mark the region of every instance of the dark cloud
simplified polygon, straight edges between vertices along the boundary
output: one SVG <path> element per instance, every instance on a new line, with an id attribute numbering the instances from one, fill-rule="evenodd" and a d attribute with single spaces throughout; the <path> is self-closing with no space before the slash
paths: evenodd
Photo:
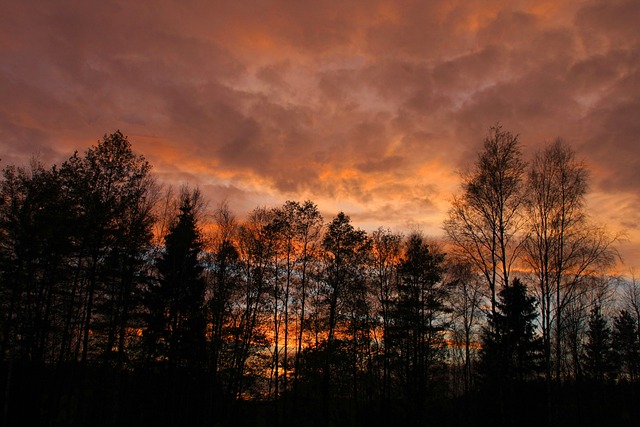
<path id="1" fill-rule="evenodd" d="M 595 1 L 588 1 L 576 14 L 575 21 L 581 35 L 585 42 L 585 46 L 589 51 L 608 50 L 626 47 L 638 46 L 638 22 L 640 22 L 640 4 L 634 0 Z"/>

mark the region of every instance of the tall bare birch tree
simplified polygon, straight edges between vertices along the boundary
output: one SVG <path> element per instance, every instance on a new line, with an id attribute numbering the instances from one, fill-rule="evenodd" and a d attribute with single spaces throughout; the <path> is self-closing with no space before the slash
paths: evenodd
<path id="1" fill-rule="evenodd" d="M 455 249 L 467 258 L 485 278 L 490 291 L 492 313 L 496 312 L 496 287 L 508 287 L 511 269 L 518 253 L 520 237 L 518 236 L 522 223 L 520 211 L 523 201 L 523 187 L 526 165 L 523 160 L 519 142 L 517 136 L 497 125 L 491 128 L 474 167 L 470 172 L 463 174 L 462 193 L 454 197 L 444 228 Z"/>
<path id="2" fill-rule="evenodd" d="M 585 198 L 588 187 L 588 172 L 586 166 L 577 160 L 572 149 L 561 140 L 557 140 L 536 154 L 529 171 L 526 207 L 529 231 L 525 242 L 524 261 L 536 277 L 540 298 L 541 321 L 545 350 L 546 376 L 548 381 L 551 376 L 551 333 L 554 326 L 556 333 L 556 378 L 560 377 L 561 344 L 563 309 L 574 296 L 584 277 L 593 274 L 598 274 L 615 260 L 613 245 L 616 239 L 588 221 L 585 209 Z"/>

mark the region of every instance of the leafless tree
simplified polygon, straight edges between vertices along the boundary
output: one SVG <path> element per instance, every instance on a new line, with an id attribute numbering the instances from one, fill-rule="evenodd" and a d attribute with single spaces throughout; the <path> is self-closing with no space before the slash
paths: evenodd
<path id="1" fill-rule="evenodd" d="M 584 329 L 587 316 L 585 295 L 590 293 L 592 278 L 601 276 L 604 269 L 613 263 L 615 252 L 612 246 L 616 239 L 612 237 L 603 229 L 589 223 L 585 210 L 585 197 L 588 187 L 588 171 L 585 165 L 576 159 L 574 151 L 565 143 L 559 139 L 540 150 L 535 156 L 528 171 L 526 206 L 527 231 L 524 241 L 523 261 L 525 266 L 534 276 L 539 300 L 541 329 L 543 336 L 547 405 L 549 420 L 558 412 L 553 410 L 552 393 L 551 394 L 553 363 L 555 359 L 555 378 L 559 383 L 564 365 L 573 365 L 572 371 L 576 377 L 581 375 L 580 358 L 580 337 Z M 552 342 L 552 334 L 555 330 L 555 343 Z M 556 353 L 552 358 L 552 346 Z"/>
<path id="2" fill-rule="evenodd" d="M 557 140 L 536 154 L 529 171 L 526 205 L 528 233 L 524 243 L 525 249 L 523 259 L 536 278 L 540 301 L 541 324 L 545 348 L 546 376 L 548 382 L 551 377 L 551 339 L 552 321 L 555 320 L 556 339 L 555 348 L 555 357 L 558 362 L 562 359 L 561 346 L 563 310 L 577 294 L 585 276 L 600 275 L 602 270 L 613 263 L 615 254 L 612 246 L 616 239 L 600 228 L 588 222 L 584 207 L 584 202 L 587 189 L 588 172 L 586 166 L 577 160 L 572 149 L 561 140 Z M 560 363 L 556 363 L 556 379 L 560 378 L 561 369 Z"/>
<path id="3" fill-rule="evenodd" d="M 382 396 L 384 404 L 388 404 L 390 397 L 390 362 L 391 356 L 389 342 L 390 337 L 391 307 L 395 298 L 398 276 L 398 268 L 402 247 L 403 236 L 382 227 L 372 233 L 372 253 L 373 271 L 378 309 L 382 322 L 382 336 L 384 341 L 383 348 Z"/>
<path id="4" fill-rule="evenodd" d="M 452 319 L 452 338 L 453 342 L 452 351 L 458 360 L 462 359 L 462 368 L 463 391 L 465 396 L 471 391 L 472 381 L 472 363 L 474 356 L 474 350 L 479 340 L 478 333 L 483 319 L 482 308 L 483 300 L 486 304 L 486 296 L 480 278 L 473 270 L 472 266 L 463 259 L 450 258 L 447 263 L 447 282 L 451 288 L 450 303 Z"/>
<path id="5" fill-rule="evenodd" d="M 519 233 L 522 223 L 520 209 L 523 202 L 523 187 L 526 164 L 523 160 L 518 137 L 498 125 L 491 128 L 484 142 L 484 146 L 471 172 L 463 174 L 462 194 L 454 197 L 448 218 L 444 224 L 444 228 L 456 250 L 466 257 L 485 278 L 490 291 L 492 312 L 496 310 L 496 288 L 500 286 L 508 287 L 510 273 L 519 249 Z"/>

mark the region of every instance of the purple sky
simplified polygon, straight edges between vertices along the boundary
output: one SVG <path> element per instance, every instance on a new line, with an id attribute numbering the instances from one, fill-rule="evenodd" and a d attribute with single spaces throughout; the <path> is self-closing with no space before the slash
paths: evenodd
<path id="1" fill-rule="evenodd" d="M 35 153 L 46 163 L 58 162 L 98 141 L 102 135 L 119 129 L 131 139 L 135 150 L 148 158 L 161 182 L 198 184 L 213 206 L 225 199 L 240 216 L 259 205 L 275 206 L 287 200 L 312 199 L 329 218 L 342 209 L 361 227 L 370 230 L 382 225 L 402 232 L 415 226 L 438 237 L 451 197 L 459 188 L 458 170 L 473 161 L 490 126 L 498 122 L 521 138 L 527 156 L 559 136 L 569 143 L 592 170 L 588 205 L 594 221 L 607 226 L 611 232 L 626 231 L 626 241 L 619 246 L 625 261 L 622 273 L 640 267 L 640 1 L 566 1 L 376 1 L 370 0 L 316 1 L 103 1 L 69 0 L 51 1 L 9 0 L 0 5 L 0 166 L 25 163 Z"/>

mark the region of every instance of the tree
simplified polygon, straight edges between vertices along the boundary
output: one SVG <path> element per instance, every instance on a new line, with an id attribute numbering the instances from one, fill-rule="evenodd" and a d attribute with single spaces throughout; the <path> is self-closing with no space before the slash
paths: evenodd
<path id="1" fill-rule="evenodd" d="M 162 408 L 163 419 L 169 425 L 175 425 L 179 419 L 193 424 L 201 412 L 192 411 L 199 406 L 205 397 L 205 390 L 202 384 L 203 371 L 206 366 L 206 335 L 205 286 L 201 256 L 203 245 L 198 223 L 202 205 L 202 199 L 198 189 L 190 190 L 184 187 L 180 193 L 178 211 L 164 239 L 164 249 L 155 260 L 158 277 L 156 283 L 151 283 L 145 296 L 146 307 L 148 311 L 146 326 L 143 335 L 147 346 L 150 365 L 161 373 L 164 380 L 160 385 L 164 391 L 164 400 Z"/>
<path id="2" fill-rule="evenodd" d="M 192 369 L 203 368 L 205 345 L 204 288 L 203 269 L 200 259 L 202 244 L 198 223 L 198 212 L 201 199 L 199 190 L 190 191 L 184 188 L 180 196 L 179 213 L 174 224 L 170 228 L 165 240 L 165 250 L 156 261 L 159 277 L 158 283 L 150 287 L 147 302 L 149 313 L 148 326 L 145 333 L 149 343 L 152 357 L 167 362 L 170 371 L 176 367 Z"/>
<path id="3" fill-rule="evenodd" d="M 403 235 L 394 233 L 389 230 L 380 228 L 372 233 L 372 245 L 373 271 L 376 297 L 378 305 L 378 315 L 382 321 L 382 357 L 383 361 L 382 374 L 382 391 L 381 395 L 385 414 L 389 412 L 389 402 L 391 398 L 391 368 L 392 350 L 391 337 L 392 307 L 397 294 L 398 268 L 402 247 Z M 376 343 L 380 342 L 376 338 Z"/>
<path id="4" fill-rule="evenodd" d="M 341 211 L 328 226 L 322 242 L 324 254 L 327 314 L 326 327 L 326 338 L 324 347 L 325 357 L 323 371 L 322 392 L 325 416 L 329 415 L 329 398 L 331 394 L 332 366 L 337 362 L 335 358 L 338 347 L 336 343 L 336 333 L 339 326 L 343 327 L 342 332 L 346 335 L 352 335 L 352 345 L 357 346 L 358 325 L 356 321 L 363 304 L 362 292 L 364 287 L 362 271 L 369 248 L 369 241 L 364 231 L 353 227 L 348 216 Z M 355 369 L 355 350 L 354 348 L 353 385 L 353 399 L 357 396 L 357 381 Z M 352 316 L 350 325 L 344 321 L 343 308 L 351 312 Z"/>
<path id="5" fill-rule="evenodd" d="M 416 421 L 421 421 L 426 399 L 433 390 L 437 369 L 444 358 L 446 345 L 443 333 L 447 327 L 446 314 L 447 291 L 442 281 L 444 254 L 431 248 L 420 234 L 414 232 L 407 239 L 399 266 L 399 275 L 398 294 L 391 314 L 393 331 L 387 339 L 392 343 L 393 350 L 398 356 L 398 377 L 402 378 L 401 389 L 405 399 L 410 405 L 410 412 L 416 416 Z"/>
<path id="6" fill-rule="evenodd" d="M 270 309 L 267 296 L 269 291 L 278 286 L 278 272 L 274 269 L 277 243 L 275 230 L 271 227 L 274 211 L 261 207 L 253 210 L 246 221 L 238 228 L 238 252 L 242 266 L 242 279 L 238 287 L 237 293 L 233 299 L 230 343 L 231 359 L 228 370 L 227 395 L 235 400 L 257 381 L 261 379 L 263 370 L 267 368 L 260 352 L 269 346 L 269 341 L 265 327 Z"/>
<path id="7" fill-rule="evenodd" d="M 540 301 L 541 324 L 545 351 L 545 372 L 548 399 L 551 395 L 552 359 L 552 326 L 555 326 L 555 381 L 561 381 L 562 335 L 566 327 L 561 322 L 568 317 L 563 314 L 586 283 L 584 278 L 597 275 L 614 261 L 614 251 L 611 245 L 616 241 L 603 230 L 589 223 L 584 209 L 588 172 L 585 165 L 577 160 L 572 149 L 561 140 L 557 140 L 537 153 L 528 174 L 526 208 L 528 232 L 524 242 L 524 261 L 536 277 Z"/>
<path id="8" fill-rule="evenodd" d="M 640 284 L 632 273 L 632 276 L 628 279 L 623 280 L 623 293 L 622 298 L 625 309 L 633 317 L 637 327 L 637 338 L 640 342 Z"/>
<path id="9" fill-rule="evenodd" d="M 526 286 L 517 278 L 510 287 L 502 289 L 499 294 L 499 299 L 496 312 L 489 313 L 489 327 L 485 329 L 483 333 L 480 370 L 485 387 L 497 394 L 501 416 L 505 423 L 514 412 L 513 397 L 517 395 L 517 388 L 526 382 L 536 378 L 540 368 L 540 360 L 542 343 L 536 335 L 535 327 L 536 311 L 535 298 L 529 295 Z"/>
<path id="10" fill-rule="evenodd" d="M 62 191 L 59 172 L 56 168 L 46 169 L 40 164 L 34 161 L 29 169 L 10 166 L 4 169 L 0 183 L 0 304 L 2 315 L 0 319 L 0 360 L 18 358 L 37 363 L 56 361 L 60 355 L 57 350 L 62 338 L 60 333 L 63 327 L 64 295 L 70 269 L 67 261 L 72 252 L 72 232 L 74 224 L 70 201 Z"/>
<path id="11" fill-rule="evenodd" d="M 30 171 L 22 168 L 5 168 L 2 185 L 3 200 L 2 209 L 3 258 L 2 273 L 5 284 L 14 283 L 10 305 L 5 312 L 15 319 L 6 324 L 13 331 L 17 321 L 21 325 L 21 346 L 31 360 L 68 362 L 101 356 L 104 361 L 114 360 L 120 366 L 130 357 L 125 348 L 135 339 L 131 331 L 134 324 L 133 316 L 139 307 L 138 292 L 145 280 L 145 257 L 150 239 L 155 186 L 150 174 L 150 166 L 143 157 L 134 154 L 128 139 L 119 132 L 109 135 L 81 156 L 76 153 L 59 167 L 45 168 L 34 162 Z M 19 318 L 12 311 L 21 305 Z"/>
<path id="12" fill-rule="evenodd" d="M 498 311 L 494 317 L 491 313 L 488 321 L 493 327 L 488 329 L 485 334 L 482 355 L 485 361 L 499 362 L 498 375 L 505 380 L 521 382 L 535 377 L 540 368 L 539 363 L 541 343 L 536 333 L 535 321 L 537 317 L 535 297 L 529 295 L 526 286 L 517 278 L 512 287 L 503 289 L 499 295 Z"/>
<path id="13" fill-rule="evenodd" d="M 481 309 L 482 302 L 486 299 L 486 295 L 482 292 L 483 285 L 479 276 L 473 271 L 473 267 L 462 259 L 450 259 L 447 266 L 448 284 L 451 288 L 450 301 L 452 316 L 452 328 L 454 344 L 454 354 L 459 353 L 455 350 L 462 350 L 463 370 L 462 374 L 463 384 L 463 391 L 466 400 L 471 389 L 473 376 L 472 371 L 472 364 L 475 352 L 472 347 L 477 341 L 477 336 L 482 314 Z"/>
<path id="14" fill-rule="evenodd" d="M 205 271 L 207 287 L 209 320 L 211 331 L 209 360 L 214 390 L 220 390 L 223 386 L 222 375 L 229 364 L 227 348 L 229 344 L 230 326 L 232 319 L 233 298 L 237 295 L 240 285 L 242 268 L 235 242 L 238 230 L 238 223 L 226 204 L 221 204 L 214 214 L 215 231 L 210 243 L 211 252 L 206 255 L 207 267 Z"/>
<path id="15" fill-rule="evenodd" d="M 131 299 L 142 279 L 141 272 L 144 255 L 151 238 L 152 208 L 155 198 L 155 185 L 150 173 L 151 167 L 144 157 L 135 154 L 128 139 L 119 130 L 112 134 L 104 136 L 102 141 L 87 150 L 83 157 L 75 153 L 60 168 L 62 190 L 72 199 L 73 205 L 69 212 L 75 217 L 76 227 L 74 234 L 76 258 L 72 263 L 77 270 L 71 287 L 73 295 L 82 300 L 80 311 L 83 321 L 81 327 L 81 360 L 86 363 L 92 343 L 101 344 L 103 356 L 110 354 L 117 343 L 120 364 L 124 353 L 125 335 L 133 306 Z"/>
<path id="16" fill-rule="evenodd" d="M 287 200 L 282 206 L 271 210 L 272 217 L 268 227 L 274 238 L 274 263 L 275 273 L 273 286 L 274 332 L 274 362 L 272 368 L 275 400 L 282 400 L 283 418 L 287 419 L 287 400 L 289 388 L 290 354 L 292 350 L 289 345 L 292 333 L 297 343 L 293 349 L 295 353 L 294 368 L 294 399 L 297 399 L 297 380 L 304 333 L 307 322 L 305 316 L 307 300 L 311 257 L 320 234 L 322 219 L 315 204 L 309 201 L 302 203 Z M 282 380 L 283 394 L 280 388 L 280 378 Z"/>
<path id="17" fill-rule="evenodd" d="M 8 295 L 8 306 L 3 306 L 2 333 L 2 353 L 20 354 L 20 358 L 44 369 L 55 363 L 57 375 L 63 375 L 64 369 L 77 370 L 76 361 L 85 365 L 100 362 L 104 369 L 113 369 L 109 385 L 113 391 L 110 410 L 114 421 L 118 419 L 121 399 L 121 370 L 135 356 L 132 350 L 137 340 L 135 331 L 140 325 L 136 316 L 140 308 L 139 292 L 146 279 L 146 256 L 150 240 L 155 186 L 150 174 L 150 165 L 133 151 L 127 138 L 119 131 L 108 135 L 80 156 L 77 152 L 59 167 L 48 169 L 34 162 L 30 171 L 22 168 L 5 168 L 1 185 L 0 228 L 1 243 L 0 256 L 0 296 Z M 74 394 L 79 381 L 55 382 L 47 392 L 60 397 Z M 92 374 L 89 369 L 78 369 L 75 377 L 85 386 Z M 87 397 L 84 393 L 78 397 L 78 406 L 82 408 Z"/>
<path id="18" fill-rule="evenodd" d="M 637 333 L 637 324 L 635 319 L 627 310 L 621 310 L 619 314 L 614 320 L 613 338 L 614 348 L 621 370 L 630 382 L 634 382 L 638 380 L 640 365 L 640 344 Z"/>
<path id="19" fill-rule="evenodd" d="M 589 320 L 587 335 L 587 342 L 585 346 L 585 372 L 588 378 L 598 383 L 602 383 L 606 381 L 615 379 L 615 367 L 614 363 L 610 327 L 601 312 L 600 304 L 596 303 L 592 309 Z"/>
<path id="20" fill-rule="evenodd" d="M 521 228 L 520 208 L 523 202 L 523 180 L 526 165 L 522 158 L 518 137 L 503 129 L 498 125 L 491 128 L 474 168 L 471 172 L 463 176 L 462 194 L 454 198 L 444 228 L 455 248 L 467 257 L 485 278 L 490 291 L 492 313 L 496 312 L 496 293 L 501 286 L 508 287 L 510 272 L 519 250 L 518 233 Z"/>
<path id="21" fill-rule="evenodd" d="M 299 286 L 296 291 L 296 298 L 299 304 L 298 324 L 298 328 L 296 340 L 296 352 L 294 364 L 294 398 L 297 399 L 298 395 L 298 389 L 300 365 L 303 345 L 304 333 L 308 329 L 307 310 L 307 303 L 309 291 L 310 278 L 314 264 L 317 264 L 318 254 L 318 242 L 321 235 L 323 220 L 315 204 L 308 200 L 296 207 L 296 213 L 294 219 L 294 227 L 297 236 L 298 256 L 297 275 L 299 278 Z M 299 410 L 296 406 L 295 411 Z M 293 403 L 297 405 L 297 401 Z"/>
<path id="22" fill-rule="evenodd" d="M 584 220 L 583 206 L 587 185 L 587 172 L 584 166 L 576 161 L 573 152 L 560 139 L 536 154 L 528 176 L 528 195 L 526 204 L 529 224 L 529 233 L 525 242 L 525 260 L 536 275 L 540 292 L 541 321 L 545 350 L 546 377 L 549 384 L 551 373 L 551 327 L 553 296 L 555 296 L 557 331 L 561 317 L 560 306 L 560 288 L 565 274 L 569 272 L 565 251 L 568 241 L 574 236 L 576 227 Z"/>

